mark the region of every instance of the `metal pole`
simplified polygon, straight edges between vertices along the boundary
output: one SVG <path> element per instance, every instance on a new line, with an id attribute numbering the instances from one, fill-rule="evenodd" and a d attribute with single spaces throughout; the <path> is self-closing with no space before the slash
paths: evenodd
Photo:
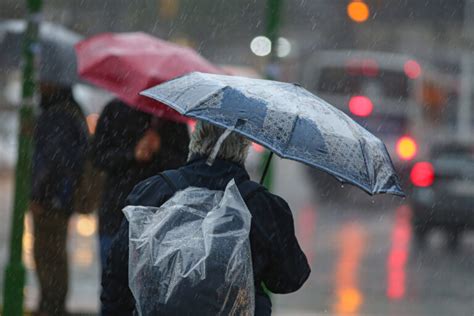
<path id="1" fill-rule="evenodd" d="M 271 51 L 266 68 L 266 78 L 272 80 L 277 79 L 276 75 L 278 71 L 277 58 L 277 44 L 279 29 L 281 22 L 281 15 L 283 0 L 267 0 L 266 21 L 266 36 L 271 42 Z M 272 168 L 273 170 L 273 164 L 267 165 L 267 162 L 270 162 L 270 157 L 271 153 L 266 152 L 262 158 L 261 165 L 262 169 L 266 169 L 266 175 L 264 179 L 263 184 L 270 190 L 272 185 L 273 175 Z"/>
<path id="2" fill-rule="evenodd" d="M 22 104 L 19 111 L 18 158 L 15 175 L 15 182 L 14 203 L 11 226 L 9 259 L 5 271 L 5 277 L 3 303 L 3 315 L 14 316 L 18 316 L 23 315 L 23 291 L 25 280 L 25 269 L 22 262 L 22 243 L 24 216 L 28 206 L 28 199 L 30 190 L 32 146 L 32 139 L 35 121 L 34 112 L 36 83 L 35 76 L 35 61 L 39 47 L 38 42 L 39 22 L 40 18 L 39 14 L 41 9 L 42 4 L 42 0 L 27 0 L 27 5 L 29 13 L 27 27 L 24 35 L 23 54 L 24 61 L 22 95 Z"/>
<path id="3" fill-rule="evenodd" d="M 276 59 L 276 44 L 278 37 L 280 24 L 282 4 L 283 0 L 267 0 L 267 10 L 266 17 L 267 21 L 266 26 L 266 35 L 270 40 L 272 44 L 272 50 L 270 56 L 271 59 Z"/>

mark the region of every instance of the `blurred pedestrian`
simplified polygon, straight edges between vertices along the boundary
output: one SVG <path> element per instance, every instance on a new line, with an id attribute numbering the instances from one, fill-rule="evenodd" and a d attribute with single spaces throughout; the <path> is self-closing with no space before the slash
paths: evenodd
<path id="1" fill-rule="evenodd" d="M 291 211 L 286 202 L 281 198 L 269 192 L 262 186 L 250 180 L 244 165 L 250 143 L 247 139 L 237 134 L 231 133 L 223 142 L 212 165 L 208 165 L 208 159 L 217 141 L 224 130 L 208 123 L 198 122 L 192 135 L 189 150 L 188 163 L 174 172 L 175 178 L 161 174 L 148 179 L 137 185 L 127 199 L 126 205 L 159 206 L 172 197 L 178 187 L 182 187 L 182 177 L 186 180 L 186 185 L 223 191 L 230 180 L 235 179 L 237 185 L 243 196 L 252 216 L 250 239 L 255 287 L 256 305 L 255 315 L 271 315 L 271 302 L 264 290 L 263 283 L 273 293 L 289 293 L 298 290 L 309 276 L 310 270 L 307 260 L 296 239 Z M 128 221 L 124 220 L 112 244 L 106 268 L 103 275 L 101 300 L 103 305 L 102 315 L 132 315 L 135 307 L 135 302 L 128 285 L 129 231 Z M 189 306 L 189 315 L 195 315 L 199 312 L 192 310 L 193 306 Z M 206 314 L 204 310 L 200 314 Z"/>
<path id="2" fill-rule="evenodd" d="M 73 98 L 71 87 L 62 87 L 46 83 L 41 83 L 41 100 L 40 105 L 41 113 L 37 121 L 34 136 L 34 147 L 30 209 L 33 215 L 34 227 L 34 256 L 36 267 L 36 271 L 40 287 L 40 297 L 38 309 L 38 315 L 65 315 L 65 304 L 68 288 L 67 230 L 70 217 L 73 211 L 73 204 L 74 194 L 82 172 L 88 149 L 88 132 L 86 122 L 82 111 Z"/>
<path id="3" fill-rule="evenodd" d="M 104 264 L 113 236 L 120 226 L 123 216 L 121 210 L 125 205 L 126 197 L 137 183 L 164 170 L 178 167 L 185 163 L 187 154 L 187 147 L 189 143 L 189 136 L 186 124 L 163 120 L 146 113 L 133 109 L 121 101 L 116 99 L 107 104 L 98 120 L 95 136 L 92 146 L 92 153 L 95 165 L 106 173 L 105 185 L 101 205 L 99 209 L 99 231 L 100 253 L 102 265 Z"/>

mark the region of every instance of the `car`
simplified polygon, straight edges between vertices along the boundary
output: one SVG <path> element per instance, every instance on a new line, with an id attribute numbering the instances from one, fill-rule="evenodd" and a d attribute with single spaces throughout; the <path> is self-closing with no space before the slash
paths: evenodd
<path id="1" fill-rule="evenodd" d="M 451 114 L 449 110 L 455 108 L 451 105 L 456 102 L 452 92 L 455 85 L 452 78 L 441 72 L 435 67 L 412 56 L 396 53 L 353 50 L 339 50 L 335 51 L 317 51 L 306 61 L 302 75 L 302 84 L 320 97 L 344 112 L 357 122 L 382 140 L 385 144 L 400 177 L 404 190 L 409 194 L 411 187 L 409 175 L 413 162 L 425 156 L 431 145 L 434 134 Z M 331 193 L 340 194 L 340 184 L 323 174 L 309 170 L 308 174 L 313 174 L 314 183 L 319 194 L 326 196 Z"/>
<path id="2" fill-rule="evenodd" d="M 474 143 L 454 142 L 439 144 L 432 147 L 429 161 L 417 161 L 413 166 L 410 173 L 410 179 L 414 187 L 411 198 L 412 210 L 412 222 L 415 241 L 418 245 L 425 245 L 428 233 L 435 228 L 441 228 L 448 234 L 448 246 L 453 249 L 457 248 L 462 233 L 469 229 L 474 229 Z"/>

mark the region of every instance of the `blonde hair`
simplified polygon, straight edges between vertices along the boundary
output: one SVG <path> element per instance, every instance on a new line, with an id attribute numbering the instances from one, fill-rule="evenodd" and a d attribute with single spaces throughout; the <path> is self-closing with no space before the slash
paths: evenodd
<path id="1" fill-rule="evenodd" d="M 208 157 L 211 153 L 217 141 L 225 130 L 222 128 L 203 121 L 198 121 L 195 126 L 195 129 L 191 136 L 189 147 L 189 152 L 188 161 L 193 155 L 198 155 Z M 250 141 L 246 138 L 237 133 L 233 132 L 224 140 L 215 158 L 232 161 L 243 165 L 247 157 L 250 144 Z"/>

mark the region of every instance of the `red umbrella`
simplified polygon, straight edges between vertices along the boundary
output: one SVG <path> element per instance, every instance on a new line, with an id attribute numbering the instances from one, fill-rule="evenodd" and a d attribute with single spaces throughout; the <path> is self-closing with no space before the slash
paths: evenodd
<path id="1" fill-rule="evenodd" d="M 185 47 L 156 38 L 147 34 L 138 32 L 139 33 L 122 33 L 118 34 L 106 33 L 91 37 L 80 42 L 75 46 L 76 50 L 79 75 L 84 79 L 96 85 L 112 92 L 120 99 L 129 105 L 158 116 L 179 121 L 187 121 L 187 119 L 168 107 L 150 99 L 139 95 L 140 91 L 193 71 L 222 74 L 224 72 L 213 65 L 192 49 Z"/>

